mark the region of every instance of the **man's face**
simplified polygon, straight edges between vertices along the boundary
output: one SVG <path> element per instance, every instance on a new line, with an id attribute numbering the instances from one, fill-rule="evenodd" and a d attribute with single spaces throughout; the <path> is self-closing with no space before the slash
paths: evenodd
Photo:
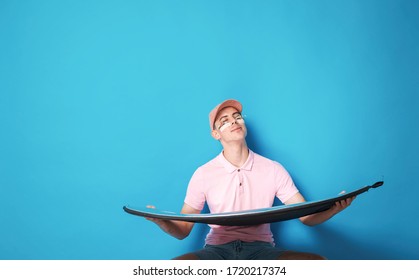
<path id="1" fill-rule="evenodd" d="M 213 137 L 218 140 L 231 141 L 244 140 L 247 134 L 247 129 L 244 122 L 243 118 L 238 110 L 232 107 L 228 107 L 221 110 L 218 114 L 215 120 L 214 129 L 212 133 Z"/>

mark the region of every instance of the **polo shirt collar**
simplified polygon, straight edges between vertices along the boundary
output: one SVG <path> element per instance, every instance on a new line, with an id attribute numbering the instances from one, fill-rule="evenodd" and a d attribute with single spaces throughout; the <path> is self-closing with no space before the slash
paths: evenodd
<path id="1" fill-rule="evenodd" d="M 228 173 L 232 173 L 237 170 L 239 169 L 246 170 L 250 171 L 252 168 L 254 160 L 254 153 L 249 148 L 249 153 L 248 157 L 246 161 L 243 165 L 242 167 L 238 168 L 230 163 L 224 156 L 223 152 L 220 153 L 218 157 L 218 160 L 222 166 L 226 169 Z"/>

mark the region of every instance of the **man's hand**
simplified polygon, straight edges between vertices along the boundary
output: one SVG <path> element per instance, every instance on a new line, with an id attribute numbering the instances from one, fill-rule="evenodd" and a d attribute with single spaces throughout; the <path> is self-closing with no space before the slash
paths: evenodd
<path id="1" fill-rule="evenodd" d="M 331 208 L 334 213 L 336 214 L 340 212 L 349 206 L 350 206 L 353 201 L 356 197 L 356 196 L 342 200 L 338 201 L 337 201 L 333 207 Z"/>
<path id="2" fill-rule="evenodd" d="M 159 223 L 157 222 L 162 220 L 160 219 L 159 219 L 148 217 L 144 217 L 148 220 L 154 222 L 157 224 Z M 157 208 L 153 205 L 147 205 L 146 208 L 155 209 Z"/>
<path id="3" fill-rule="evenodd" d="M 174 237 L 179 239 L 183 239 L 188 236 L 192 229 L 194 223 L 181 221 L 169 220 L 157 219 L 159 218 L 146 217 L 146 219 L 154 223 L 160 227 L 163 231 Z M 180 213 L 189 214 L 197 214 L 201 211 L 193 208 L 186 204 L 185 203 Z M 155 205 L 147 205 L 146 208 L 156 209 Z"/>

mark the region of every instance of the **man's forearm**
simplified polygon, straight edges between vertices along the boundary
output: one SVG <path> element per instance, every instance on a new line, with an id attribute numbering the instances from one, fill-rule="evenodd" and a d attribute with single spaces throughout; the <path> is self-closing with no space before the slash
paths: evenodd
<path id="1" fill-rule="evenodd" d="M 322 223 L 328 220 L 336 214 L 337 212 L 331 208 L 331 209 L 317 213 L 306 216 L 300 218 L 300 221 L 306 225 L 310 226 L 314 226 Z"/>
<path id="2" fill-rule="evenodd" d="M 163 231 L 172 236 L 180 240 L 181 240 L 187 237 L 191 231 L 192 225 L 189 223 L 179 221 L 167 220 L 149 219 L 151 220 L 157 224 Z"/>

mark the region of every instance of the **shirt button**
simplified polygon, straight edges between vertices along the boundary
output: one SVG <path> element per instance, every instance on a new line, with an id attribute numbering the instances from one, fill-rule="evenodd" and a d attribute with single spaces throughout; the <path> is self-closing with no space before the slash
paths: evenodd
<path id="1" fill-rule="evenodd" d="M 240 169 L 236 170 L 239 172 L 240 172 Z"/>

